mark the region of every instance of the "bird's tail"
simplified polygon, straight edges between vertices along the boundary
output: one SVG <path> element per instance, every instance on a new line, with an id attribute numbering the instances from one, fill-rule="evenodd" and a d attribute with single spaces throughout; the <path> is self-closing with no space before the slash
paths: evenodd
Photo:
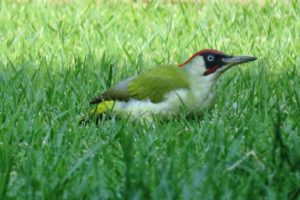
<path id="1" fill-rule="evenodd" d="M 88 112 L 86 116 L 81 117 L 78 124 L 85 125 L 93 121 L 95 121 L 97 125 L 98 121 L 105 117 L 105 115 L 106 115 L 110 114 L 113 109 L 115 102 L 115 101 L 110 100 L 108 101 L 104 101 L 96 105 L 96 107 Z"/>

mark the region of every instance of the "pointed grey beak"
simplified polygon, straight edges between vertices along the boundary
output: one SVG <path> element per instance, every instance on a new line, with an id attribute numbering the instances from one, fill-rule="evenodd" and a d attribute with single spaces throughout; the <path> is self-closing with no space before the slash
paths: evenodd
<path id="1" fill-rule="evenodd" d="M 248 56 L 234 56 L 227 58 L 223 58 L 222 60 L 223 62 L 232 66 L 233 65 L 244 63 L 256 60 L 257 59 L 256 57 Z"/>

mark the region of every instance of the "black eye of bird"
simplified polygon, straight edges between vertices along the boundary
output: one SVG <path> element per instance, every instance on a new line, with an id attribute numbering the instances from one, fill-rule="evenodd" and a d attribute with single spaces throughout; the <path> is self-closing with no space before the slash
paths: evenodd
<path id="1" fill-rule="evenodd" d="M 211 62 L 215 60 L 215 57 L 212 55 L 208 55 L 207 58 L 208 61 Z"/>

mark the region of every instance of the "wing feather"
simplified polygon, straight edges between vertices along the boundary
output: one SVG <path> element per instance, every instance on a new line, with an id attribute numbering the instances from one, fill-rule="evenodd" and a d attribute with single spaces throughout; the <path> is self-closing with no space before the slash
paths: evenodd
<path id="1" fill-rule="evenodd" d="M 136 77 L 137 76 L 133 76 L 120 82 L 120 83 L 113 87 L 109 89 L 103 93 L 98 96 L 93 98 L 90 102 L 90 104 L 97 104 L 102 102 L 106 100 L 115 100 L 128 101 L 130 97 L 127 89 L 128 83 Z"/>
<path id="2" fill-rule="evenodd" d="M 92 104 L 99 103 L 105 100 L 116 100 L 127 101 L 130 99 L 144 100 L 148 99 L 154 103 L 158 103 L 164 100 L 166 94 L 176 89 L 185 88 L 189 87 L 188 79 L 184 71 L 179 68 L 175 65 L 161 65 L 146 71 L 137 76 L 132 77 L 121 82 L 115 86 L 109 89 L 103 93 L 99 96 L 94 98 L 89 102 Z"/>
<path id="3" fill-rule="evenodd" d="M 160 66 L 147 71 L 141 74 L 134 79 L 128 83 L 128 91 L 131 98 L 142 100 L 146 99 L 150 99 L 150 101 L 154 103 L 158 103 L 164 100 L 166 94 L 173 90 L 183 88 L 188 88 L 189 86 L 187 78 L 184 72 L 178 66 L 174 65 L 163 65 L 165 66 Z"/>

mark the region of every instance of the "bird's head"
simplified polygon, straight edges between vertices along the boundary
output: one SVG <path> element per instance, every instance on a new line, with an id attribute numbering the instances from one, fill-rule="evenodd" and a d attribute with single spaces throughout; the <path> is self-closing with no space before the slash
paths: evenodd
<path id="1" fill-rule="evenodd" d="M 179 65 L 180 67 L 184 67 L 185 68 L 192 73 L 196 75 L 205 76 L 212 76 L 217 77 L 230 68 L 235 65 L 244 63 L 256 60 L 256 57 L 248 56 L 236 56 L 228 55 L 220 51 L 211 49 L 205 49 L 198 52 L 193 55 L 185 62 Z"/>

